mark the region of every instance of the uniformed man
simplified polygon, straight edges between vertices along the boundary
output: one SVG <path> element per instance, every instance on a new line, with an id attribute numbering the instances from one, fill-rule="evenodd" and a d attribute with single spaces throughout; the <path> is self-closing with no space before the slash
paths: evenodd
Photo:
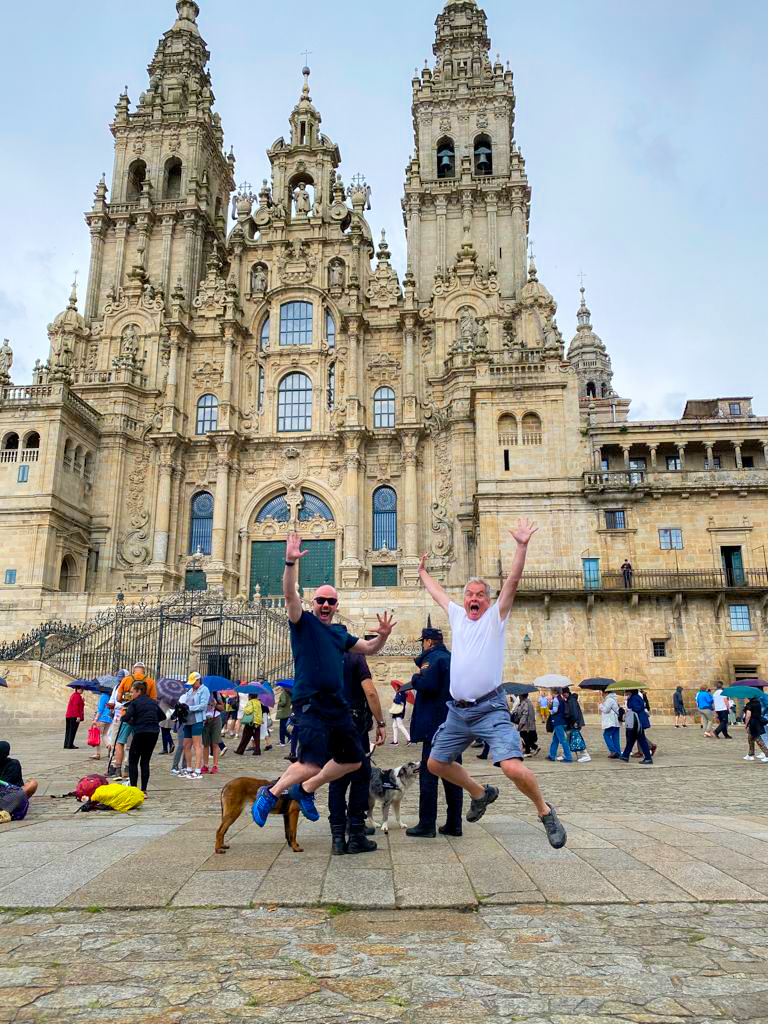
<path id="1" fill-rule="evenodd" d="M 414 660 L 419 670 L 412 677 L 411 684 L 416 694 L 410 729 L 411 741 L 422 741 L 421 769 L 419 776 L 420 797 L 419 802 L 419 821 L 417 825 L 406 830 L 406 835 L 414 837 L 434 838 L 436 834 L 438 778 L 426 769 L 431 752 L 433 735 L 447 717 L 447 702 L 450 698 L 450 654 L 445 646 L 441 630 L 426 627 L 421 634 L 422 654 Z M 445 824 L 438 829 L 442 835 L 461 836 L 463 791 L 460 787 L 444 780 L 447 813 Z"/>

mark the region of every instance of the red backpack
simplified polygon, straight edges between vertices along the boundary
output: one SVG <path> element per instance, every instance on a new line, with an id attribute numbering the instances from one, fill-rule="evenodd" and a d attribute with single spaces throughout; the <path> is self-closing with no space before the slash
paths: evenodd
<path id="1" fill-rule="evenodd" d="M 101 786 L 108 784 L 108 779 L 102 775 L 96 774 L 91 774 L 80 779 L 75 789 L 74 794 L 79 802 L 91 797 L 95 790 Z"/>

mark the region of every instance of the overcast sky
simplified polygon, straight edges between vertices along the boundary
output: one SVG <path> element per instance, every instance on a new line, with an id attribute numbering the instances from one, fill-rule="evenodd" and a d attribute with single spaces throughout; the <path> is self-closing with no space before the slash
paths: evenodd
<path id="1" fill-rule="evenodd" d="M 532 230 L 540 278 L 558 301 L 558 322 L 567 341 L 574 332 L 581 269 L 595 326 L 612 355 L 617 392 L 633 399 L 632 418 L 679 417 L 686 397 L 754 395 L 756 412 L 768 415 L 768 363 L 765 322 L 768 150 L 766 127 L 768 3 L 761 0 L 544 0 L 485 0 L 493 48 L 514 70 L 517 99 L 516 133 L 533 191 Z M 146 68 L 159 38 L 175 20 L 174 0 L 74 0 L 0 4 L 2 123 L 0 177 L 0 337 L 9 336 L 15 352 L 14 382 L 28 382 L 35 357 L 48 357 L 46 325 L 65 304 L 75 268 L 84 284 L 89 258 L 88 232 L 83 218 L 102 170 L 112 173 L 112 139 L 108 127 L 118 95 L 126 82 L 133 105 L 147 82 Z M 408 0 L 269 3 L 253 0 L 201 0 L 200 29 L 212 53 L 213 86 L 227 141 L 238 157 L 236 179 L 258 183 L 269 173 L 265 149 L 287 130 L 287 118 L 301 88 L 302 49 L 310 50 L 312 97 L 323 117 L 323 130 L 340 146 L 344 181 L 362 170 L 373 190 L 372 228 L 386 228 L 398 268 L 403 267 L 405 248 L 400 203 L 405 165 L 412 149 L 411 76 L 431 52 L 439 0 Z"/>

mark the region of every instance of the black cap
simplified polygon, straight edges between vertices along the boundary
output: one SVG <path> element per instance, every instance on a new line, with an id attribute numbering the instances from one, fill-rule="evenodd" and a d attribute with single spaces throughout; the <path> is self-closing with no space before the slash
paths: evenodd
<path id="1" fill-rule="evenodd" d="M 443 634 L 439 629 L 428 627 L 423 629 L 420 636 L 420 640 L 430 639 L 438 643 L 443 643 Z"/>

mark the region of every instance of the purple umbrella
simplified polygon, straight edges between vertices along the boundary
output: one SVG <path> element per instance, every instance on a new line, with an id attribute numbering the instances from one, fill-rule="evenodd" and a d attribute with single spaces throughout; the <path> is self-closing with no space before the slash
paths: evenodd
<path id="1" fill-rule="evenodd" d="M 169 705 L 174 705 L 178 701 L 185 691 L 186 687 L 186 683 L 182 680 L 170 677 L 162 677 L 156 681 L 158 700 L 163 701 Z"/>

